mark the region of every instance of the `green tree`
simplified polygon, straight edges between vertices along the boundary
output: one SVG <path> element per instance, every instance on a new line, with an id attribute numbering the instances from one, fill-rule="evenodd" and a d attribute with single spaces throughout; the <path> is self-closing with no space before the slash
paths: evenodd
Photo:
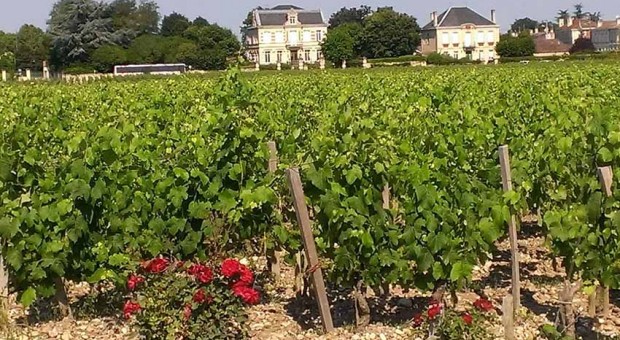
<path id="1" fill-rule="evenodd" d="M 47 61 L 49 58 L 49 53 L 51 38 L 41 29 L 32 25 L 23 25 L 18 32 L 16 36 L 16 58 L 17 68 L 37 70 L 41 70 L 43 61 Z"/>
<path id="2" fill-rule="evenodd" d="M 533 56 L 535 52 L 535 43 L 531 35 L 527 32 L 523 32 L 523 33 L 515 37 L 509 34 L 503 35 L 502 36 L 496 47 L 497 53 L 502 57 L 522 57 Z"/>
<path id="3" fill-rule="evenodd" d="M 193 25 L 184 32 L 184 37 L 194 42 L 199 52 L 200 57 L 192 66 L 201 69 L 224 69 L 226 66 L 226 61 L 228 57 L 235 55 L 240 51 L 240 44 L 236 37 L 231 31 L 216 24 L 209 24 L 207 25 Z"/>
<path id="4" fill-rule="evenodd" d="M 372 10 L 370 6 L 363 5 L 359 8 L 348 8 L 344 7 L 332 15 L 329 20 L 329 28 L 335 28 L 343 24 L 348 23 L 354 23 L 363 24 L 365 18 L 372 14 Z"/>
<path id="5" fill-rule="evenodd" d="M 192 42 L 185 42 L 178 46 L 176 56 L 177 61 L 196 68 L 202 63 L 200 50 L 196 44 Z"/>
<path id="6" fill-rule="evenodd" d="M 558 19 L 562 19 L 566 20 L 566 21 L 570 19 L 570 15 L 569 10 L 559 10 L 557 16 Z"/>
<path id="7" fill-rule="evenodd" d="M 122 41 L 122 36 L 115 34 L 113 24 L 110 18 L 108 9 L 105 4 L 91 0 L 60 0 L 53 6 L 48 23 L 48 31 L 52 37 L 52 51 L 51 60 L 52 64 L 58 67 L 63 67 L 75 62 L 87 62 L 89 58 L 89 53 L 104 45 L 116 44 Z"/>
<path id="8" fill-rule="evenodd" d="M 517 19 L 511 26 L 511 31 L 514 32 L 520 32 L 524 31 L 535 30 L 539 27 L 540 23 L 538 21 L 528 18 L 530 17 L 524 17 L 526 18 Z"/>
<path id="9" fill-rule="evenodd" d="M 192 21 L 192 26 L 208 26 L 210 23 L 204 18 L 200 16 L 196 18 L 195 18 L 193 22 Z"/>
<path id="10" fill-rule="evenodd" d="M 6 33 L 2 31 L 0 31 L 0 54 L 7 52 L 15 53 L 16 38 L 16 34 L 10 33 Z"/>
<path id="11" fill-rule="evenodd" d="M 569 52 L 572 54 L 577 53 L 586 53 L 593 52 L 596 50 L 594 45 L 591 39 L 581 37 L 577 39 L 576 39 L 574 43 Z"/>
<path id="12" fill-rule="evenodd" d="M 161 63 L 165 62 L 168 51 L 168 43 L 165 37 L 157 35 L 144 35 L 135 39 L 131 44 L 127 52 L 127 59 L 129 63 L 142 64 Z"/>
<path id="13" fill-rule="evenodd" d="M 600 21 L 602 18 L 602 13 L 600 12 L 590 12 L 586 14 L 589 20 L 596 22 Z"/>
<path id="14" fill-rule="evenodd" d="M 574 10 L 573 15 L 574 13 L 575 18 L 579 19 L 583 19 L 585 16 L 584 10 L 583 12 L 584 7 L 582 3 L 579 3 L 574 5 Z"/>
<path id="15" fill-rule="evenodd" d="M 415 18 L 407 14 L 394 11 L 391 7 L 378 8 L 376 12 L 364 19 L 364 41 L 363 54 L 371 58 L 376 58 L 393 57 L 413 54 L 420 42 L 420 29 Z"/>
<path id="16" fill-rule="evenodd" d="M 341 26 L 329 30 L 327 35 L 321 45 L 321 49 L 326 59 L 337 66 L 346 60 L 350 60 L 355 54 L 355 39 L 349 34 L 350 32 L 346 26 Z"/>
<path id="17" fill-rule="evenodd" d="M 92 64 L 97 71 L 106 73 L 107 72 L 111 72 L 116 65 L 121 65 L 127 63 L 127 51 L 120 46 L 112 45 L 106 45 L 99 48 L 92 53 L 91 60 Z"/>
<path id="18" fill-rule="evenodd" d="M 139 4 L 134 0 L 115 0 L 109 4 L 109 14 L 115 31 L 121 31 L 132 39 L 143 34 L 156 34 L 158 31 L 158 26 L 160 18 L 159 9 L 158 5 L 153 1 L 141 0 Z"/>
<path id="19" fill-rule="evenodd" d="M 13 53 L 11 52 L 7 52 L 1 53 L 0 51 L 0 70 L 10 71 L 11 74 L 15 69 L 15 57 Z"/>
<path id="20" fill-rule="evenodd" d="M 178 13 L 174 12 L 169 15 L 164 17 L 162 21 L 161 31 L 160 31 L 163 36 L 181 36 L 191 25 L 191 24 L 188 18 Z"/>
<path id="21" fill-rule="evenodd" d="M 5 70 L 11 73 L 15 70 L 15 56 L 14 54 L 15 50 L 16 34 L 9 33 L 5 33 L 0 30 L 0 70 Z"/>

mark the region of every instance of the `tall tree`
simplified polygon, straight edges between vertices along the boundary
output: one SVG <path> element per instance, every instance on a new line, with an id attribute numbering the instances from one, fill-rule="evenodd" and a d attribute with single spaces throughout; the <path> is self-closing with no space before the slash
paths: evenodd
<path id="1" fill-rule="evenodd" d="M 236 37 L 231 31 L 216 24 L 209 24 L 207 25 L 193 25 L 184 32 L 184 37 L 192 41 L 196 45 L 200 58 L 192 65 L 201 69 L 222 69 L 226 67 L 226 58 L 235 55 L 240 51 L 240 44 Z M 189 50 L 190 46 L 184 46 Z"/>
<path id="2" fill-rule="evenodd" d="M 208 20 L 200 16 L 196 18 L 195 18 L 193 22 L 192 21 L 192 26 L 208 26 L 209 24 Z"/>
<path id="3" fill-rule="evenodd" d="M 6 33 L 2 31 L 0 31 L 0 54 L 5 54 L 3 53 L 9 52 L 14 53 L 15 51 L 16 39 L 16 34 L 12 33 Z"/>
<path id="4" fill-rule="evenodd" d="M 559 10 L 557 16 L 558 20 L 559 19 L 569 20 L 570 19 L 570 15 L 569 10 Z"/>
<path id="5" fill-rule="evenodd" d="M 524 17 L 526 18 L 517 19 L 511 26 L 511 31 L 514 32 L 520 32 L 524 31 L 535 30 L 539 27 L 540 23 L 538 21 L 528 18 L 530 17 Z"/>
<path id="6" fill-rule="evenodd" d="M 164 17 L 162 21 L 161 32 L 162 36 L 181 36 L 191 25 L 191 24 L 188 18 L 178 13 L 174 12 L 169 15 Z"/>
<path id="7" fill-rule="evenodd" d="M 108 7 L 113 26 L 116 31 L 122 31 L 132 39 L 139 35 L 146 34 L 154 34 L 158 32 L 158 26 L 160 18 L 158 5 L 154 1 L 142 0 L 137 5 L 136 0 L 114 0 Z"/>
<path id="8" fill-rule="evenodd" d="M 112 21 L 109 17 L 107 6 L 93 0 L 60 0 L 53 6 L 48 23 L 48 31 L 52 37 L 52 63 L 56 66 L 62 67 L 74 62 L 88 62 L 89 53 L 104 45 L 117 44 L 122 38 L 115 34 Z"/>
<path id="9" fill-rule="evenodd" d="M 41 70 L 43 61 L 49 60 L 49 53 L 51 38 L 41 29 L 32 25 L 23 25 L 18 32 L 16 36 L 16 51 L 15 55 L 18 68 L 25 69 Z"/>
<path id="10" fill-rule="evenodd" d="M 364 41 L 363 54 L 371 58 L 376 58 L 393 57 L 413 54 L 420 42 L 420 29 L 415 18 L 407 14 L 394 11 L 392 7 L 386 7 L 382 8 L 378 8 L 376 12 L 364 19 Z"/>
<path id="11" fill-rule="evenodd" d="M 363 5 L 359 8 L 348 8 L 344 7 L 332 15 L 329 20 L 329 28 L 335 28 L 343 24 L 348 23 L 355 23 L 362 24 L 365 18 L 372 14 L 372 10 L 370 6 Z"/>
<path id="12" fill-rule="evenodd" d="M 177 48 L 182 44 L 188 42 L 188 40 L 180 37 L 164 37 L 160 35 L 142 35 L 134 40 L 127 51 L 127 58 L 128 62 L 142 64 L 165 63 L 176 62 Z"/>
<path id="13" fill-rule="evenodd" d="M 111 45 L 107 45 L 99 48 L 92 53 L 91 60 L 93 66 L 97 71 L 107 73 L 113 71 L 114 66 L 119 65 L 125 64 L 127 61 L 127 51 L 119 46 Z"/>
<path id="14" fill-rule="evenodd" d="M 531 35 L 527 32 L 523 32 L 516 37 L 509 34 L 503 35 L 500 40 L 496 47 L 497 53 L 502 57 L 525 57 L 534 55 L 536 46 L 534 41 Z"/>
<path id="15" fill-rule="evenodd" d="M 579 3 L 574 5 L 574 11 L 573 13 L 575 18 L 579 19 L 583 19 L 585 16 L 584 10 L 583 12 L 584 7 L 582 3 Z"/>
<path id="16" fill-rule="evenodd" d="M 602 19 L 602 15 L 600 11 L 598 12 L 591 12 L 587 13 L 587 16 L 589 20 L 596 22 L 600 21 Z"/>
<path id="17" fill-rule="evenodd" d="M 326 37 L 322 43 L 321 48 L 322 52 L 327 60 L 338 66 L 344 61 L 349 60 L 355 56 L 355 41 L 351 34 L 350 25 L 357 25 L 361 29 L 361 24 L 349 24 L 347 25 L 343 25 L 330 29 Z"/>

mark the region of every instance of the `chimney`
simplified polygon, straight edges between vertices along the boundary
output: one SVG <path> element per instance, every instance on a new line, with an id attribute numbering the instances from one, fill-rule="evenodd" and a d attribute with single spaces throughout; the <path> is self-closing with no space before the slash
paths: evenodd
<path id="1" fill-rule="evenodd" d="M 493 9 L 491 11 L 491 19 L 490 19 L 494 24 L 498 23 L 496 21 L 496 11 L 497 10 Z"/>
<path id="2" fill-rule="evenodd" d="M 438 21 L 437 12 L 435 11 L 433 12 L 432 12 L 431 16 L 434 28 L 435 27 L 438 25 Z"/>
<path id="3" fill-rule="evenodd" d="M 559 19 L 558 17 L 558 25 L 560 28 L 565 26 L 566 23 L 565 18 L 560 17 Z"/>

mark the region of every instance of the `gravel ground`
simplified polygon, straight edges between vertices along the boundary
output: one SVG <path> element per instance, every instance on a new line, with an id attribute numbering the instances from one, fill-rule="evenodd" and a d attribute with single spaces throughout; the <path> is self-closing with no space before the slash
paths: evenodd
<path id="1" fill-rule="evenodd" d="M 250 335 L 254 339 L 424 339 L 424 334 L 419 334 L 409 323 L 415 313 L 424 310 L 428 300 L 428 294 L 421 294 L 413 290 L 406 292 L 398 287 L 392 287 L 388 298 L 380 298 L 370 295 L 369 300 L 373 313 L 371 325 L 363 330 L 356 330 L 354 326 L 354 307 L 345 291 L 332 290 L 329 294 L 336 331 L 327 335 L 322 334 L 316 305 L 311 298 L 297 298 L 292 288 L 293 269 L 285 267 L 281 279 L 275 284 L 264 284 L 265 302 L 250 309 Z M 110 310 L 107 301 L 87 300 L 93 290 L 86 283 L 70 286 L 69 294 L 77 320 L 72 322 L 57 320 L 44 308 L 25 311 L 11 298 L 10 319 L 15 323 L 11 333 L 3 338 L 20 339 L 59 339 L 66 340 L 89 339 L 138 339 L 133 329 L 119 318 L 116 310 Z M 519 240 L 522 288 L 522 307 L 515 325 L 517 339 L 540 339 L 538 328 L 545 324 L 552 324 L 555 320 L 558 308 L 557 298 L 564 274 L 560 265 L 554 266 L 540 236 L 533 234 Z M 508 240 L 499 243 L 497 254 L 485 264 L 475 269 L 473 287 L 480 287 L 499 310 L 503 297 L 510 293 L 510 256 Z M 581 292 L 576 295 L 574 306 L 578 317 L 577 332 L 584 339 L 600 339 L 607 336 L 620 338 L 620 291 L 612 291 L 610 302 L 612 309 L 608 320 L 587 318 L 587 296 Z M 503 339 L 503 330 L 500 316 L 494 313 L 488 319 L 489 330 L 498 339 Z M 459 303 L 455 308 L 462 309 L 470 305 L 479 296 L 472 291 L 459 292 Z"/>

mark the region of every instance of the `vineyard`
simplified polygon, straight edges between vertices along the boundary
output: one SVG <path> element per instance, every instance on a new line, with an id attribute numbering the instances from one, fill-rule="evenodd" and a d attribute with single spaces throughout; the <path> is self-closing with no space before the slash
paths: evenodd
<path id="1" fill-rule="evenodd" d="M 302 242 L 285 175 L 287 168 L 299 168 L 322 269 L 329 287 L 340 287 L 362 297 L 356 300 L 363 305 L 363 287 L 399 287 L 446 300 L 473 288 L 474 272 L 492 258 L 508 235 L 508 224 L 515 214 L 521 232 L 525 225 L 541 235 L 546 248 L 563 275 L 557 286 L 566 288 L 560 306 L 570 318 L 574 294 L 592 295 L 596 315 L 608 319 L 620 310 L 615 290 L 620 289 L 620 190 L 616 190 L 619 176 L 614 176 L 610 196 L 601 188 L 598 167 L 620 168 L 620 65 L 578 62 L 573 64 L 487 67 L 462 67 L 283 73 L 251 75 L 232 70 L 215 79 L 188 76 L 127 81 L 109 80 L 80 85 L 58 84 L 9 85 L 0 87 L 0 240 L 10 288 L 24 306 L 59 294 L 65 282 L 112 283 L 123 285 L 142 260 L 162 256 L 178 260 L 224 258 L 231 254 L 265 257 L 281 256 L 292 267 Z M 498 148 L 506 144 L 510 150 L 513 190 L 503 191 Z M 275 142 L 279 165 L 270 172 L 268 142 Z M 569 336 L 575 333 L 575 314 L 559 330 Z"/>

